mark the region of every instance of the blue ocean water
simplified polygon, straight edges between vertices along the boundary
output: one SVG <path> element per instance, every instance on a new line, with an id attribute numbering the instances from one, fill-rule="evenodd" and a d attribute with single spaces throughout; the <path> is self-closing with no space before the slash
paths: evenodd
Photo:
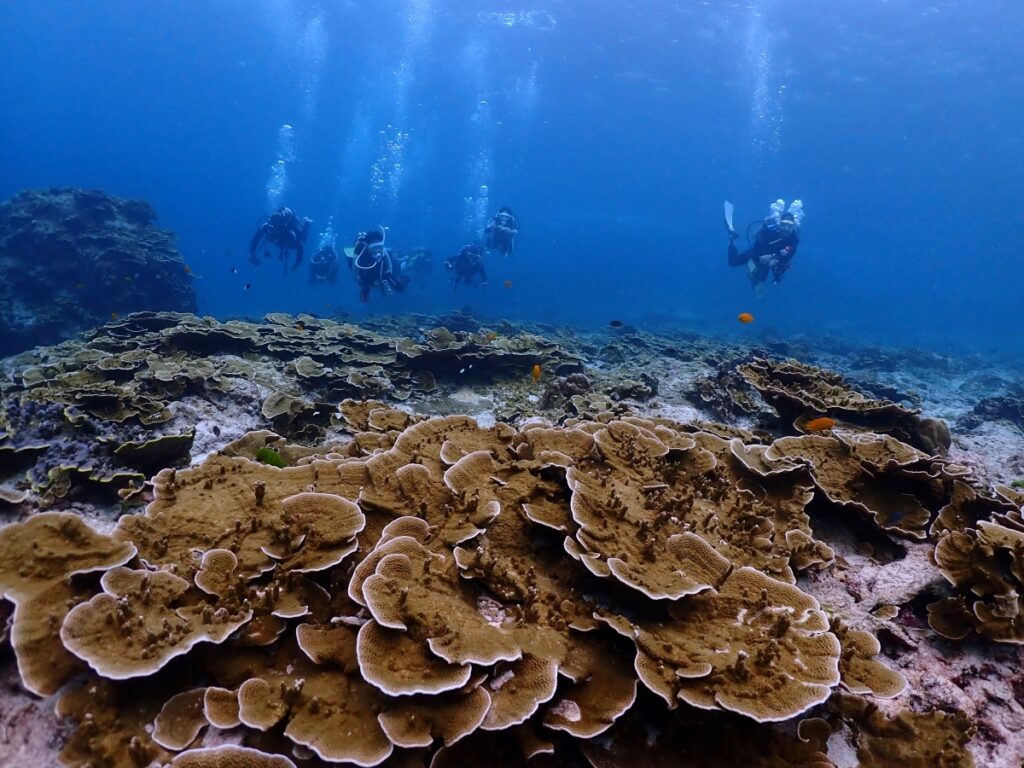
<path id="1" fill-rule="evenodd" d="M 757 0 L 745 3 L 527 0 L 527 5 L 459 0 L 390 0 L 386 2 L 42 0 L 4 3 L 0 40 L 0 197 L 50 185 L 91 187 L 151 201 L 194 270 L 201 312 L 221 317 L 304 311 L 316 314 L 438 312 L 465 307 L 488 315 L 587 326 L 618 319 L 638 325 L 726 334 L 833 334 L 848 340 L 1023 358 L 1020 237 L 1024 231 L 1024 52 L 1024 5 L 1019 2 Z M 244 254 L 258 220 L 280 204 L 314 219 L 311 244 L 329 224 L 344 247 L 360 229 L 384 223 L 396 248 L 429 247 L 439 265 L 429 284 L 361 305 L 347 272 L 335 286 L 310 285 L 304 268 L 287 274 L 275 260 L 252 268 Z M 798 257 L 782 283 L 756 298 L 742 270 L 727 268 L 721 202 L 734 201 L 738 225 L 761 218 L 778 197 L 803 199 L 807 213 Z M 475 237 L 487 216 L 503 204 L 516 210 L 522 235 L 514 257 L 487 256 L 488 288 L 452 291 L 439 261 Z M 741 310 L 758 317 L 751 327 L 736 324 Z"/>

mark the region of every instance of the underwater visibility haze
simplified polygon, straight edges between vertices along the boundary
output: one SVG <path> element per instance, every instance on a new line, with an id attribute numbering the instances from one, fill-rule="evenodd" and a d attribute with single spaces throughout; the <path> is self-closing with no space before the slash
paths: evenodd
<path id="1" fill-rule="evenodd" d="M 864 2 L 853 5 L 782 0 L 736 3 L 678 2 L 557 2 L 519 7 L 483 2 L 300 2 L 129 2 L 8 3 L 0 48 L 0 94 L 6 107 L 0 131 L 0 196 L 51 185 L 88 187 L 151 202 L 195 273 L 200 312 L 222 317 L 278 311 L 398 313 L 468 307 L 498 316 L 585 325 L 620 318 L 640 326 L 682 326 L 709 332 L 832 333 L 850 340 L 1021 357 L 1020 257 L 1014 246 L 1023 228 L 1024 147 L 1021 137 L 1024 8 L 1013 2 Z M 395 248 L 431 248 L 438 266 L 430 285 L 360 307 L 348 274 L 329 288 L 245 262 L 245 249 L 259 218 L 282 204 L 313 220 L 311 245 L 329 224 L 342 248 L 361 230 L 383 223 Z M 741 270 L 726 269 L 722 200 L 734 201 L 738 228 L 763 218 L 776 198 L 804 200 L 800 252 L 785 279 L 756 300 Z M 441 262 L 469 241 L 501 204 L 514 208 L 522 231 L 514 259 L 489 261 L 488 289 L 449 291 Z M 759 320 L 751 329 L 734 329 L 736 312 L 750 310 Z"/>
<path id="2" fill-rule="evenodd" d="M 1021 768 L 1024 762 L 1024 175 L 1024 4 L 1018 0 L 703 0 L 3 0 L 0 11 L 0 765 L 81 768 L 634 768 Z"/>

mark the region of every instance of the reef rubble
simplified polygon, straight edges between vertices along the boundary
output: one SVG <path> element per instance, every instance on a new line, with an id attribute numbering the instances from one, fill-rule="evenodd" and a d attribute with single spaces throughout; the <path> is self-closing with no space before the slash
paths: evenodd
<path id="1" fill-rule="evenodd" d="M 1019 595 L 1024 589 L 1024 495 L 992 467 L 974 465 L 953 410 L 931 411 L 934 391 L 914 398 L 857 386 L 858 368 L 838 373 L 757 347 L 643 334 L 600 336 L 479 325 L 454 332 L 432 322 L 375 329 L 303 316 L 270 315 L 262 322 L 220 321 L 181 314 L 137 313 L 52 348 L 39 349 L 2 362 L 0 583 L 9 629 L 0 663 L 8 683 L 0 697 L 0 764 L 91 766 L 549 766 L 968 766 L 1019 766 L 1024 750 L 1024 628 Z M 828 417 L 831 429 L 808 429 L 811 419 Z M 1024 445 L 1007 431 L 1007 451 Z"/>

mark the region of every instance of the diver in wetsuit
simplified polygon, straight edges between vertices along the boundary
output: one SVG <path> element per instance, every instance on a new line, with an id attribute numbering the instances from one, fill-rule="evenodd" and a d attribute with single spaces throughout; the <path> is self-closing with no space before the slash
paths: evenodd
<path id="1" fill-rule="evenodd" d="M 283 207 L 269 216 L 258 228 L 251 241 L 249 250 L 251 263 L 258 266 L 261 262 L 256 253 L 262 240 L 279 247 L 279 259 L 284 260 L 290 250 L 295 250 L 296 256 L 293 268 L 297 267 L 303 257 L 303 245 L 308 235 L 311 222 L 310 218 L 305 218 L 300 222 L 294 212 L 289 208 Z"/>
<path id="2" fill-rule="evenodd" d="M 408 285 L 409 277 L 401 274 L 384 244 L 386 236 L 384 227 L 379 228 L 358 234 L 348 262 L 349 269 L 355 274 L 359 288 L 360 301 L 364 303 L 368 301 L 371 290 L 376 285 L 387 295 L 394 291 L 403 292 Z"/>
<path id="3" fill-rule="evenodd" d="M 489 220 L 484 230 L 484 240 L 487 250 L 497 250 L 504 256 L 509 256 L 513 252 L 518 232 L 518 222 L 511 209 L 506 206 L 499 209 L 498 213 Z"/>
<path id="4" fill-rule="evenodd" d="M 336 284 L 339 260 L 338 254 L 333 243 L 328 242 L 322 245 L 310 260 L 310 282 L 327 282 L 331 284 Z"/>
<path id="5" fill-rule="evenodd" d="M 419 288 L 425 287 L 429 277 L 432 273 L 434 268 L 433 255 L 429 249 L 418 247 L 402 253 L 392 252 L 392 258 L 399 266 L 401 272 L 413 279 Z"/>
<path id="6" fill-rule="evenodd" d="M 482 259 L 482 248 L 478 243 L 464 245 L 456 255 L 445 261 L 445 267 L 453 271 L 452 288 L 455 289 L 461 281 L 469 287 L 478 277 L 483 287 L 488 285 Z"/>
<path id="7" fill-rule="evenodd" d="M 800 242 L 800 225 L 804 216 L 801 200 L 794 200 L 786 211 L 784 201 L 780 199 L 771 205 L 771 214 L 760 223 L 760 227 L 746 251 L 739 252 L 735 244 L 738 234 L 729 226 L 728 264 L 732 267 L 746 266 L 752 286 L 760 293 L 770 274 L 775 285 L 779 283 L 783 274 L 790 268 Z"/>

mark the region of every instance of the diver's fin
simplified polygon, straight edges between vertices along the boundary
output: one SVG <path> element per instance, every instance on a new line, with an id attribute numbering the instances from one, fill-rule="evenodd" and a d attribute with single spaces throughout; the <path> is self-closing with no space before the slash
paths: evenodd
<path id="1" fill-rule="evenodd" d="M 724 201 L 724 217 L 725 223 L 730 235 L 735 236 L 735 230 L 733 224 L 734 205 L 729 201 Z"/>

